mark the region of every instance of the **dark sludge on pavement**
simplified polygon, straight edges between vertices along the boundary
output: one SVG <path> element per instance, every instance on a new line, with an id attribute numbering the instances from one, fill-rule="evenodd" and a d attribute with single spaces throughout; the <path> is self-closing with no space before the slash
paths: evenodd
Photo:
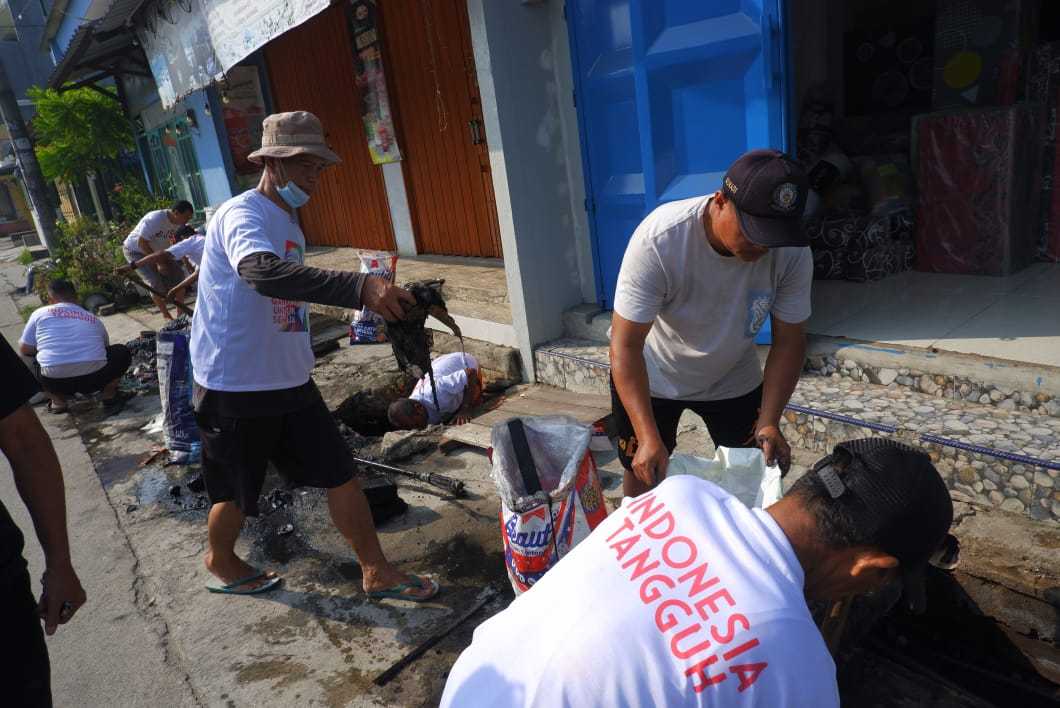
<path id="1" fill-rule="evenodd" d="M 853 606 L 836 666 L 843 705 L 896 708 L 900 706 L 1019 706 L 1023 708 L 1054 707 L 1060 704 L 1060 649 L 1055 642 L 1032 636 L 1020 636 L 983 612 L 963 589 L 956 575 L 933 569 L 927 581 L 927 609 L 923 615 L 914 615 L 897 602 L 900 590 L 881 597 L 861 599 Z M 1060 630 L 1060 600 L 1054 606 Z M 1054 667 L 1047 675 L 1040 667 Z"/>

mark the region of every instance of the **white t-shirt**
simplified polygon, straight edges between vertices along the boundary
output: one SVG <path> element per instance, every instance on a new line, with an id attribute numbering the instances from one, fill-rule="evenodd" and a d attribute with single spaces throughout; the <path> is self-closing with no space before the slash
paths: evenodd
<path id="1" fill-rule="evenodd" d="M 785 534 L 766 511 L 750 509 L 716 485 L 692 476 L 669 477 L 653 491 L 627 501 L 527 592 L 475 630 L 473 641 L 451 670 L 441 702 L 443 708 L 531 707 L 550 708 L 693 706 L 829 707 L 839 705 L 834 664 L 803 598 L 804 573 Z"/>
<path id="2" fill-rule="evenodd" d="M 196 235 L 187 238 L 167 248 L 166 251 L 177 260 L 187 257 L 197 269 L 201 264 L 205 245 L 205 236 Z"/>
<path id="3" fill-rule="evenodd" d="M 314 362 L 308 324 L 308 309 L 305 303 L 265 297 L 257 293 L 238 276 L 238 263 L 250 254 L 266 252 L 299 264 L 303 263 L 305 244 L 304 235 L 292 216 L 256 190 L 250 190 L 225 202 L 217 211 L 208 227 L 200 270 L 196 314 L 192 322 L 191 349 L 195 381 L 207 389 L 229 391 L 275 390 L 299 386 L 308 382 Z"/>
<path id="4" fill-rule="evenodd" d="M 638 226 L 625 252 L 617 284 L 614 311 L 627 320 L 639 323 L 655 322 L 647 337 L 644 352 L 652 396 L 669 399 L 705 401 L 735 398 L 753 391 L 762 381 L 761 368 L 755 352 L 754 339 L 769 313 L 785 323 L 802 323 L 811 315 L 810 292 L 813 270 L 810 248 L 776 248 L 753 264 L 719 254 L 708 242 L 701 217 L 711 197 L 701 197 L 666 204 L 657 208 Z"/>
<path id="5" fill-rule="evenodd" d="M 123 242 L 123 246 L 134 254 L 143 252 L 137 240 L 142 236 L 150 245 L 154 252 L 165 250 L 170 244 L 170 239 L 181 226 L 173 223 L 169 220 L 168 210 L 163 209 L 149 212 L 143 216 L 136 226 Z"/>
<path id="6" fill-rule="evenodd" d="M 467 369 L 479 369 L 478 363 L 474 356 L 457 352 L 440 356 L 432 361 L 432 366 L 436 380 L 439 409 L 435 406 L 429 377 L 425 374 L 417 383 L 409 397 L 420 402 L 427 408 L 430 425 L 438 424 L 458 410 L 462 404 L 464 393 L 468 384 Z"/>
<path id="7" fill-rule="evenodd" d="M 108 337 L 105 327 L 100 319 L 78 305 L 71 303 L 59 303 L 39 308 L 32 313 L 20 338 L 21 343 L 35 347 L 38 352 L 36 358 L 46 376 L 48 367 L 93 362 L 106 362 L 106 349 Z"/>

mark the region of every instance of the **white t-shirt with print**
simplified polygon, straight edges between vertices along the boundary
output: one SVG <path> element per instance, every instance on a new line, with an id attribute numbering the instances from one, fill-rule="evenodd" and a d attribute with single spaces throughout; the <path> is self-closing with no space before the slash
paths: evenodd
<path id="1" fill-rule="evenodd" d="M 210 390 L 233 391 L 275 390 L 299 386 L 308 382 L 314 362 L 311 346 L 306 303 L 266 297 L 257 293 L 238 276 L 238 264 L 243 258 L 256 253 L 272 253 L 285 260 L 301 264 L 304 258 L 305 237 L 292 216 L 256 190 L 250 190 L 225 202 L 217 211 L 208 227 L 199 278 L 196 314 L 192 322 L 191 347 L 194 378 L 202 386 Z"/>
<path id="2" fill-rule="evenodd" d="M 708 706 L 782 708 L 789 705 L 828 708 L 839 705 L 834 663 L 811 616 L 803 595 L 804 573 L 785 534 L 766 511 L 749 509 L 715 484 L 683 474 L 667 479 L 654 490 L 624 503 L 526 593 L 475 630 L 473 641 L 451 670 L 441 702 L 442 708 L 535 707 L 591 708 Z"/>
<path id="3" fill-rule="evenodd" d="M 202 259 L 205 246 L 205 236 L 196 235 L 187 238 L 167 248 L 166 251 L 178 261 L 186 256 L 197 269 L 200 266 Z"/>
<path id="4" fill-rule="evenodd" d="M 64 365 L 94 362 L 106 362 L 106 347 L 109 340 L 105 327 L 100 319 L 78 305 L 71 303 L 58 303 L 39 308 L 32 313 L 20 338 L 19 342 L 37 348 L 37 360 L 42 369 Z"/>
<path id="5" fill-rule="evenodd" d="M 468 384 L 467 369 L 479 369 L 478 360 L 472 355 L 457 352 L 440 356 L 431 362 L 437 387 L 438 407 L 435 406 L 430 379 L 426 374 L 416 385 L 408 398 L 421 402 L 428 411 L 429 424 L 433 425 L 441 423 L 447 417 L 458 411 L 463 402 L 463 397 Z"/>
<path id="6" fill-rule="evenodd" d="M 657 208 L 638 226 L 625 252 L 617 283 L 614 311 L 627 320 L 639 323 L 655 322 L 647 337 L 644 352 L 652 395 L 659 398 L 701 401 L 722 400 L 746 395 L 763 381 L 753 341 L 769 313 L 785 323 L 802 323 L 811 315 L 810 292 L 813 270 L 810 248 L 777 248 L 752 264 L 719 254 L 707 241 L 702 216 L 711 197 L 701 197 L 666 204 Z"/>
<path id="7" fill-rule="evenodd" d="M 144 238 L 155 252 L 165 250 L 170 244 L 170 239 L 182 226 L 172 223 L 169 219 L 168 210 L 162 209 L 149 212 L 143 216 L 136 226 L 123 242 L 123 246 L 128 250 L 134 253 L 143 253 L 138 241 L 140 237 Z"/>

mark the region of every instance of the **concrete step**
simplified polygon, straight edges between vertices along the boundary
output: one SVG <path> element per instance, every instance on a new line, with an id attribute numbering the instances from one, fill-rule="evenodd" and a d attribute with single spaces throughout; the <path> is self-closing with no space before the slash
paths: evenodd
<path id="1" fill-rule="evenodd" d="M 887 386 L 840 375 L 823 376 L 807 372 L 801 380 L 781 423 L 791 446 L 825 454 L 843 440 L 871 436 L 885 436 L 904 440 L 926 449 L 952 488 L 980 504 L 1027 515 L 1037 520 L 1060 524 L 1060 418 L 1029 410 L 1010 409 L 928 393 L 892 382 Z M 577 392 L 608 394 L 609 367 L 606 345 L 587 340 L 565 339 L 546 344 L 534 352 L 538 381 Z"/>
<path id="2" fill-rule="evenodd" d="M 843 338 L 810 335 L 806 370 L 812 373 L 911 389 L 935 397 L 957 399 L 1007 410 L 1016 410 L 1060 418 L 1060 368 L 966 354 L 867 342 Z M 607 343 L 612 314 L 587 303 L 568 310 L 564 315 L 565 334 L 571 339 Z"/>

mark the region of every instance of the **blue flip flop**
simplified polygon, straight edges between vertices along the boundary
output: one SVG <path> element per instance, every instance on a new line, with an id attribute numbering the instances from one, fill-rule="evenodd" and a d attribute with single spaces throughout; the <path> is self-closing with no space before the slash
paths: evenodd
<path id="1" fill-rule="evenodd" d="M 402 583 L 383 590 L 367 592 L 367 596 L 372 599 L 391 599 L 406 600 L 414 602 L 424 602 L 433 599 L 440 592 L 440 585 L 434 580 L 429 578 L 425 579 L 418 576 L 411 575 L 411 582 Z M 426 586 L 432 588 L 427 596 L 414 596 L 405 593 L 412 589 L 422 589 Z"/>
<path id="2" fill-rule="evenodd" d="M 277 576 L 262 585 L 246 590 L 238 590 L 239 587 L 246 584 L 260 579 L 267 576 L 267 572 L 259 572 L 228 584 L 219 586 L 207 585 L 206 588 L 211 593 L 236 595 L 250 595 L 259 594 L 273 589 L 279 585 L 282 581 L 282 577 Z"/>

